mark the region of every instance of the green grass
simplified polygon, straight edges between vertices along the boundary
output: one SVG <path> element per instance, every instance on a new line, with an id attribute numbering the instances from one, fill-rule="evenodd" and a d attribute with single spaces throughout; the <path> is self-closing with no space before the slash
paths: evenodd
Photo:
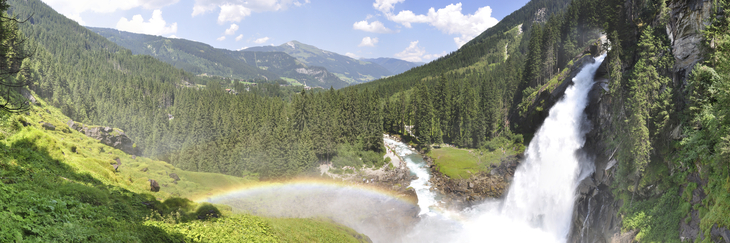
<path id="1" fill-rule="evenodd" d="M 295 79 L 291 78 L 283 77 L 279 77 L 283 80 L 286 81 L 290 84 L 296 86 L 301 86 L 304 84 L 302 84 Z"/>
<path id="2" fill-rule="evenodd" d="M 367 237 L 351 229 L 332 222 L 325 219 L 289 219 L 273 218 L 268 221 L 271 222 L 272 230 L 279 239 L 283 242 L 330 242 L 334 243 L 359 242 L 366 242 Z M 291 232 L 298 232 L 298 234 L 291 234 Z"/>
<path id="3" fill-rule="evenodd" d="M 484 152 L 484 155 L 479 155 L 479 150 L 471 150 L 447 147 L 436 149 L 432 149 L 428 156 L 434 159 L 434 163 L 439 166 L 439 171 L 450 178 L 459 179 L 467 179 L 471 177 L 471 175 L 476 174 L 482 171 L 489 171 L 489 166 L 492 164 L 500 164 L 501 151 Z"/>
<path id="4" fill-rule="evenodd" d="M 139 157 L 135 159 L 119 150 L 109 147 L 70 128 L 65 124 L 69 119 L 58 110 L 41 102 L 26 113 L 14 114 L 0 113 L 0 242 L 240 242 L 274 242 L 321 237 L 321 242 L 355 242 L 362 237 L 346 227 L 311 219 L 274 219 L 245 215 L 231 215 L 230 207 L 221 205 L 198 204 L 186 198 L 200 197 L 248 185 L 256 182 L 242 178 L 218 174 L 182 171 L 165 162 Z M 154 179 L 162 186 L 159 192 L 150 192 L 148 179 Z M 53 124 L 56 130 L 47 130 L 41 127 L 41 121 Z M 111 165 L 118 157 L 123 163 L 117 172 Z M 175 185 L 169 173 L 176 173 L 181 180 Z M 209 212 L 216 212 L 221 218 L 211 218 Z"/>

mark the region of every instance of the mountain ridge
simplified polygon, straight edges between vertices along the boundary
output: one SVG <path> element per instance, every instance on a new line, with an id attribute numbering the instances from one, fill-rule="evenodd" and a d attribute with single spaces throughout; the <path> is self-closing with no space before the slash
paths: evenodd
<path id="1" fill-rule="evenodd" d="M 128 32 L 107 28 L 86 27 L 90 30 L 125 48 L 130 49 L 133 54 L 140 54 L 149 55 L 174 66 L 199 75 L 203 74 L 242 79 L 264 79 L 269 80 L 284 79 L 295 85 L 305 83 L 309 86 L 344 88 L 347 84 L 323 68 L 304 64 L 284 52 L 262 52 L 257 54 L 250 51 L 238 51 L 216 48 L 204 43 L 183 39 L 162 37 Z"/>
<path id="2" fill-rule="evenodd" d="M 391 71 L 382 66 L 377 64 L 354 59 L 337 53 L 320 49 L 317 47 L 293 40 L 278 46 L 263 46 L 246 48 L 244 51 L 251 51 L 270 52 L 277 51 L 284 52 L 308 65 L 322 66 L 339 77 L 344 81 L 353 84 L 363 83 L 386 77 L 393 75 Z"/>

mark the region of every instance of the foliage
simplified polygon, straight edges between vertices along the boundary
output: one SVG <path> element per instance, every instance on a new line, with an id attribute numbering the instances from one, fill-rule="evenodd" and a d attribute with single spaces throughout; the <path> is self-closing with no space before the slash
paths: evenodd
<path id="1" fill-rule="evenodd" d="M 372 92 L 338 91 L 331 89 L 325 92 L 316 91 L 292 93 L 288 88 L 269 83 L 244 84 L 227 79 L 197 77 L 148 56 L 136 55 L 56 13 L 40 1 L 15 1 L 11 2 L 13 13 L 23 16 L 31 16 L 31 25 L 22 25 L 21 29 L 33 34 L 30 39 L 39 46 L 38 53 L 30 62 L 30 73 L 36 77 L 31 88 L 39 96 L 47 100 L 75 121 L 121 128 L 134 140 L 141 154 L 169 162 L 182 170 L 220 173 L 239 176 L 245 173 L 257 173 L 261 178 L 288 177 L 314 169 L 318 161 L 328 161 L 334 157 L 336 144 L 361 144 L 360 150 L 382 152 L 382 124 L 378 99 Z M 204 89 L 187 86 L 203 79 L 207 85 Z M 226 92 L 223 87 L 232 87 L 234 91 Z"/>

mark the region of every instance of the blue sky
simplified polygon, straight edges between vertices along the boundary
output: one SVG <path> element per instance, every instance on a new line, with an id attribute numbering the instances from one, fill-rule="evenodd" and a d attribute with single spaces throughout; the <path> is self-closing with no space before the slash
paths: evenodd
<path id="1" fill-rule="evenodd" d="M 188 39 L 209 44 L 215 47 L 236 50 L 248 47 L 268 45 L 280 45 L 291 40 L 295 40 L 327 50 L 357 58 L 393 57 L 410 61 L 427 62 L 453 51 L 509 14 L 525 5 L 529 0 L 495 0 L 473 1 L 428 0 L 207 0 L 42 0 L 57 11 L 85 26 L 113 28 L 132 32 Z"/>

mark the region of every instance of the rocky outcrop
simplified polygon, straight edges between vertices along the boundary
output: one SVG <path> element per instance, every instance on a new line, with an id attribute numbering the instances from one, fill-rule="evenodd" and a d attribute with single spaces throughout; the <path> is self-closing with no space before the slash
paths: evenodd
<path id="1" fill-rule="evenodd" d="M 685 76 L 689 75 L 695 64 L 702 60 L 702 47 L 703 35 L 701 31 L 705 29 L 706 26 L 710 24 L 712 9 L 712 3 L 708 0 L 690 0 L 686 1 L 671 1 L 670 10 L 670 20 L 666 27 L 667 33 L 671 42 L 673 54 L 675 58 L 675 70 L 681 75 Z"/>
<path id="2" fill-rule="evenodd" d="M 47 130 L 51 130 L 52 131 L 56 129 L 56 128 L 53 124 L 46 122 L 40 122 L 42 127 Z"/>
<path id="3" fill-rule="evenodd" d="M 110 146 L 123 151 L 128 154 L 137 155 L 138 153 L 133 141 L 121 130 L 116 128 L 95 126 L 89 127 L 85 125 L 70 120 L 67 124 L 69 128 L 81 132 L 87 136 L 95 139 L 106 145 Z"/>
<path id="4" fill-rule="evenodd" d="M 150 185 L 150 191 L 155 192 L 159 192 L 160 188 L 160 186 L 156 180 L 149 179 Z"/>
<path id="5" fill-rule="evenodd" d="M 115 171 L 118 171 L 119 167 L 121 167 L 122 163 L 120 158 L 116 157 L 118 158 L 115 158 L 115 162 L 117 162 L 113 164 L 113 167 Z"/>
<path id="6" fill-rule="evenodd" d="M 440 172 L 437 166 L 433 166 L 433 161 L 429 158 L 426 159 L 431 167 L 432 176 L 430 180 L 433 190 L 437 190 L 442 196 L 442 200 L 445 208 L 454 209 L 458 210 L 478 204 L 488 198 L 501 198 L 508 189 L 517 167 L 522 159 L 521 155 L 502 158 L 500 165 L 494 165 L 489 172 L 481 172 L 472 176 L 468 179 L 454 179 L 444 175 Z"/>
<path id="7" fill-rule="evenodd" d="M 177 184 L 178 180 L 179 182 L 180 180 L 179 176 L 175 173 L 171 173 L 170 172 L 169 177 L 173 179 L 173 183 L 176 184 Z"/>
<path id="8" fill-rule="evenodd" d="M 585 111 L 594 127 L 587 137 L 583 153 L 593 155 L 595 172 L 580 183 L 578 194 L 573 214 L 573 222 L 568 242 L 632 242 L 637 232 L 627 232 L 620 234 L 621 218 L 616 217 L 618 210 L 624 202 L 614 197 L 609 189 L 613 182 L 618 163 L 614 157 L 616 150 L 606 144 L 611 133 L 613 105 L 619 105 L 608 93 L 607 64 L 605 61 L 596 74 L 596 85 L 589 95 L 590 102 Z M 670 11 L 666 31 L 671 43 L 675 64 L 671 74 L 675 89 L 683 90 L 687 83 L 687 79 L 695 65 L 702 61 L 704 51 L 702 45 L 703 38 L 701 32 L 709 22 L 712 11 L 711 0 L 689 0 L 687 1 L 670 1 Z M 677 221 L 681 240 L 695 241 L 699 234 L 699 213 L 695 210 L 691 210 L 688 220 Z M 700 203 L 704 197 L 703 187 L 705 183 L 697 176 L 689 175 L 688 181 L 697 183 L 698 187 L 692 193 L 692 204 Z M 723 238 L 722 229 L 718 228 L 711 235 L 713 242 L 730 242 L 729 238 Z M 648 197 L 660 193 L 654 186 L 652 190 L 639 188 L 638 193 Z M 672 124 L 673 129 L 667 139 L 680 139 L 681 135 L 677 124 Z M 683 103 L 681 96 L 676 108 L 682 109 Z M 625 63 L 624 69 L 632 64 Z M 684 189 L 680 188 L 680 195 Z"/>

